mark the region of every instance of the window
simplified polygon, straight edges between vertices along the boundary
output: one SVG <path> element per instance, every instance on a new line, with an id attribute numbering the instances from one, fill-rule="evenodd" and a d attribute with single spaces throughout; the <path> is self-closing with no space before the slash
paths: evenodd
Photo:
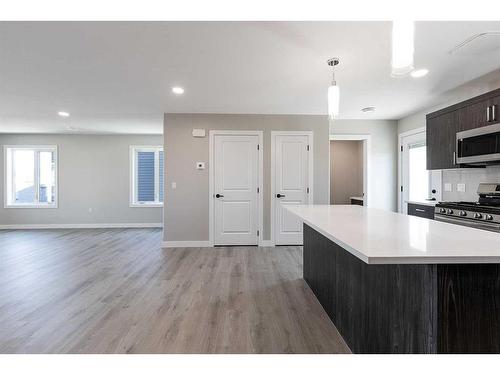
<path id="1" fill-rule="evenodd" d="M 20 208 L 57 208 L 57 146 L 4 146 L 5 172 L 5 207 Z"/>
<path id="2" fill-rule="evenodd" d="M 163 148 L 156 146 L 131 146 L 131 201 L 130 205 L 133 207 L 153 207 L 162 206 L 164 197 L 163 188 L 163 160 L 164 162 Z"/>

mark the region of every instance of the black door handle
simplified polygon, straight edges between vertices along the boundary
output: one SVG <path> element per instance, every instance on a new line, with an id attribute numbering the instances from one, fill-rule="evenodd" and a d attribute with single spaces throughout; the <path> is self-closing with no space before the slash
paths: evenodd
<path id="1" fill-rule="evenodd" d="M 216 194 L 215 197 L 218 198 L 224 197 L 224 195 L 218 194 Z"/>
<path id="2" fill-rule="evenodd" d="M 278 198 L 284 197 L 286 196 L 278 193 L 276 196 Z"/>

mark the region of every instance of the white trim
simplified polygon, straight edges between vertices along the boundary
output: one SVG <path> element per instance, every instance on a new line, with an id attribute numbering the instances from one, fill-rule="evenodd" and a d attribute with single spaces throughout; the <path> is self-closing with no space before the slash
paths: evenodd
<path id="1" fill-rule="evenodd" d="M 271 240 L 263 240 L 259 246 L 266 247 L 275 247 L 275 245 L 273 241 Z"/>
<path id="2" fill-rule="evenodd" d="M 309 191 L 308 200 L 308 204 L 312 204 L 314 200 L 314 131 L 271 131 L 271 195 L 270 199 L 271 201 L 270 222 L 271 238 L 269 246 L 275 246 L 275 200 L 274 198 L 276 194 L 275 189 L 275 158 L 276 136 L 281 135 L 292 135 L 299 136 L 303 135 L 308 136 L 309 151 L 308 166 Z"/>
<path id="3" fill-rule="evenodd" d="M 128 228 L 162 228 L 164 223 L 96 223 L 92 223 L 88 224 L 86 223 L 84 224 L 16 224 L 0 225 L 0 230 L 4 230 L 37 229 L 85 229 Z"/>
<path id="4" fill-rule="evenodd" d="M 210 241 L 163 241 L 161 245 L 162 248 L 184 248 L 203 247 L 207 247 L 213 248 L 213 246 Z"/>
<path id="5" fill-rule="evenodd" d="M 259 209 L 258 216 L 258 227 L 259 233 L 258 242 L 258 246 L 261 246 L 263 233 L 263 197 L 264 193 L 263 184 L 263 131 L 259 130 L 258 131 L 252 130 L 247 131 L 243 130 L 209 130 L 209 162 L 208 166 L 209 178 L 209 242 L 211 246 L 214 246 L 214 232 L 215 228 L 214 221 L 214 214 L 215 214 L 213 201 L 214 199 L 214 187 L 215 179 L 213 175 L 215 171 L 212 167 L 214 164 L 214 157 L 215 135 L 244 135 L 257 136 L 259 148 L 258 153 L 259 161 L 258 170 L 258 185 L 259 189 L 258 200 L 258 205 Z"/>
<path id="6" fill-rule="evenodd" d="M 58 170 L 59 166 L 58 153 L 58 145 L 4 145 L 3 149 L 4 157 L 4 209 L 18 208 L 29 209 L 57 209 L 59 199 L 58 195 L 59 189 L 59 183 Z M 8 149 L 33 149 L 36 151 L 50 151 L 54 153 L 55 164 L 54 173 L 55 173 L 54 180 L 55 184 L 54 189 L 54 197 L 55 201 L 52 203 L 16 204 L 8 203 L 8 191 L 11 190 L 11 194 L 14 194 L 12 185 L 10 190 L 7 185 L 9 179 L 8 176 L 8 172 L 12 167 L 7 167 L 7 153 Z M 38 177 L 36 177 L 39 173 L 35 173 L 35 183 L 37 185 L 39 184 Z M 35 192 L 37 198 L 39 193 L 39 188 L 36 186 Z M 36 172 L 39 167 L 37 162 L 35 159 L 35 172 Z M 11 182 L 13 185 L 13 175 Z"/>
<path id="7" fill-rule="evenodd" d="M 425 126 L 413 129 L 408 131 L 404 132 L 398 134 L 398 146 L 397 150 L 398 158 L 398 173 L 397 198 L 397 212 L 402 213 L 406 212 L 405 211 L 402 200 L 403 192 L 401 191 L 401 187 L 403 183 L 403 178 L 402 169 L 403 167 L 402 162 L 402 152 L 401 148 L 403 144 L 403 139 L 406 137 L 421 133 L 426 133 L 426 128 Z M 437 171 L 430 171 L 431 182 L 433 173 L 435 178 L 440 181 L 439 193 L 437 194 L 442 197 L 442 170 Z"/>
<path id="8" fill-rule="evenodd" d="M 398 174 L 397 197 L 397 212 L 401 213 L 403 212 L 402 201 L 402 194 L 401 187 L 403 182 L 402 179 L 402 152 L 401 148 L 403 143 L 403 138 L 420 133 L 426 132 L 426 127 L 425 126 L 413 129 L 408 131 L 398 134 L 398 146 L 397 150 L 398 158 Z"/>
<path id="9" fill-rule="evenodd" d="M 159 152 L 164 150 L 163 145 L 129 145 L 129 152 L 129 208 L 154 208 L 163 207 L 163 202 L 159 202 Z M 136 163 L 137 165 L 136 154 L 137 151 L 149 151 L 155 153 L 154 167 L 155 179 L 155 202 L 144 202 L 140 203 L 136 201 L 136 192 L 137 172 Z"/>
<path id="10" fill-rule="evenodd" d="M 369 207 L 371 204 L 370 198 L 371 184 L 370 172 L 371 170 L 371 134 L 330 134 L 329 139 L 331 141 L 363 141 L 363 180 L 364 206 Z M 328 200 L 331 205 L 331 201 L 330 199 L 331 195 L 330 186 L 331 185 L 330 178 L 331 178 L 330 173 L 331 156 L 330 153 L 330 145 L 329 143 L 328 155 L 329 153 L 328 162 L 329 167 L 328 170 Z"/>

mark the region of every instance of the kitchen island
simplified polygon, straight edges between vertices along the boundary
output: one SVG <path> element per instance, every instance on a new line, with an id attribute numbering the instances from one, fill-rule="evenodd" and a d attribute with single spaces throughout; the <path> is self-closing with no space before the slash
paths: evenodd
<path id="1" fill-rule="evenodd" d="M 353 352 L 358 353 L 500 353 L 500 234 L 361 206 L 289 205 L 288 209 L 304 222 L 303 276 L 306 281 Z"/>

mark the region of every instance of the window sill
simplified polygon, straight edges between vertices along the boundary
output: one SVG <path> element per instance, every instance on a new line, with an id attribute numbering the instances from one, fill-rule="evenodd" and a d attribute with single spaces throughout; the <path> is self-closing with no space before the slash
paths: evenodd
<path id="1" fill-rule="evenodd" d="M 57 209 L 59 205 L 55 204 L 5 204 L 4 207 L 6 209 L 14 208 L 15 209 Z"/>
<path id="2" fill-rule="evenodd" d="M 143 204 L 135 203 L 131 203 L 130 206 L 130 208 L 158 208 L 163 207 L 163 203 L 141 203 Z"/>

